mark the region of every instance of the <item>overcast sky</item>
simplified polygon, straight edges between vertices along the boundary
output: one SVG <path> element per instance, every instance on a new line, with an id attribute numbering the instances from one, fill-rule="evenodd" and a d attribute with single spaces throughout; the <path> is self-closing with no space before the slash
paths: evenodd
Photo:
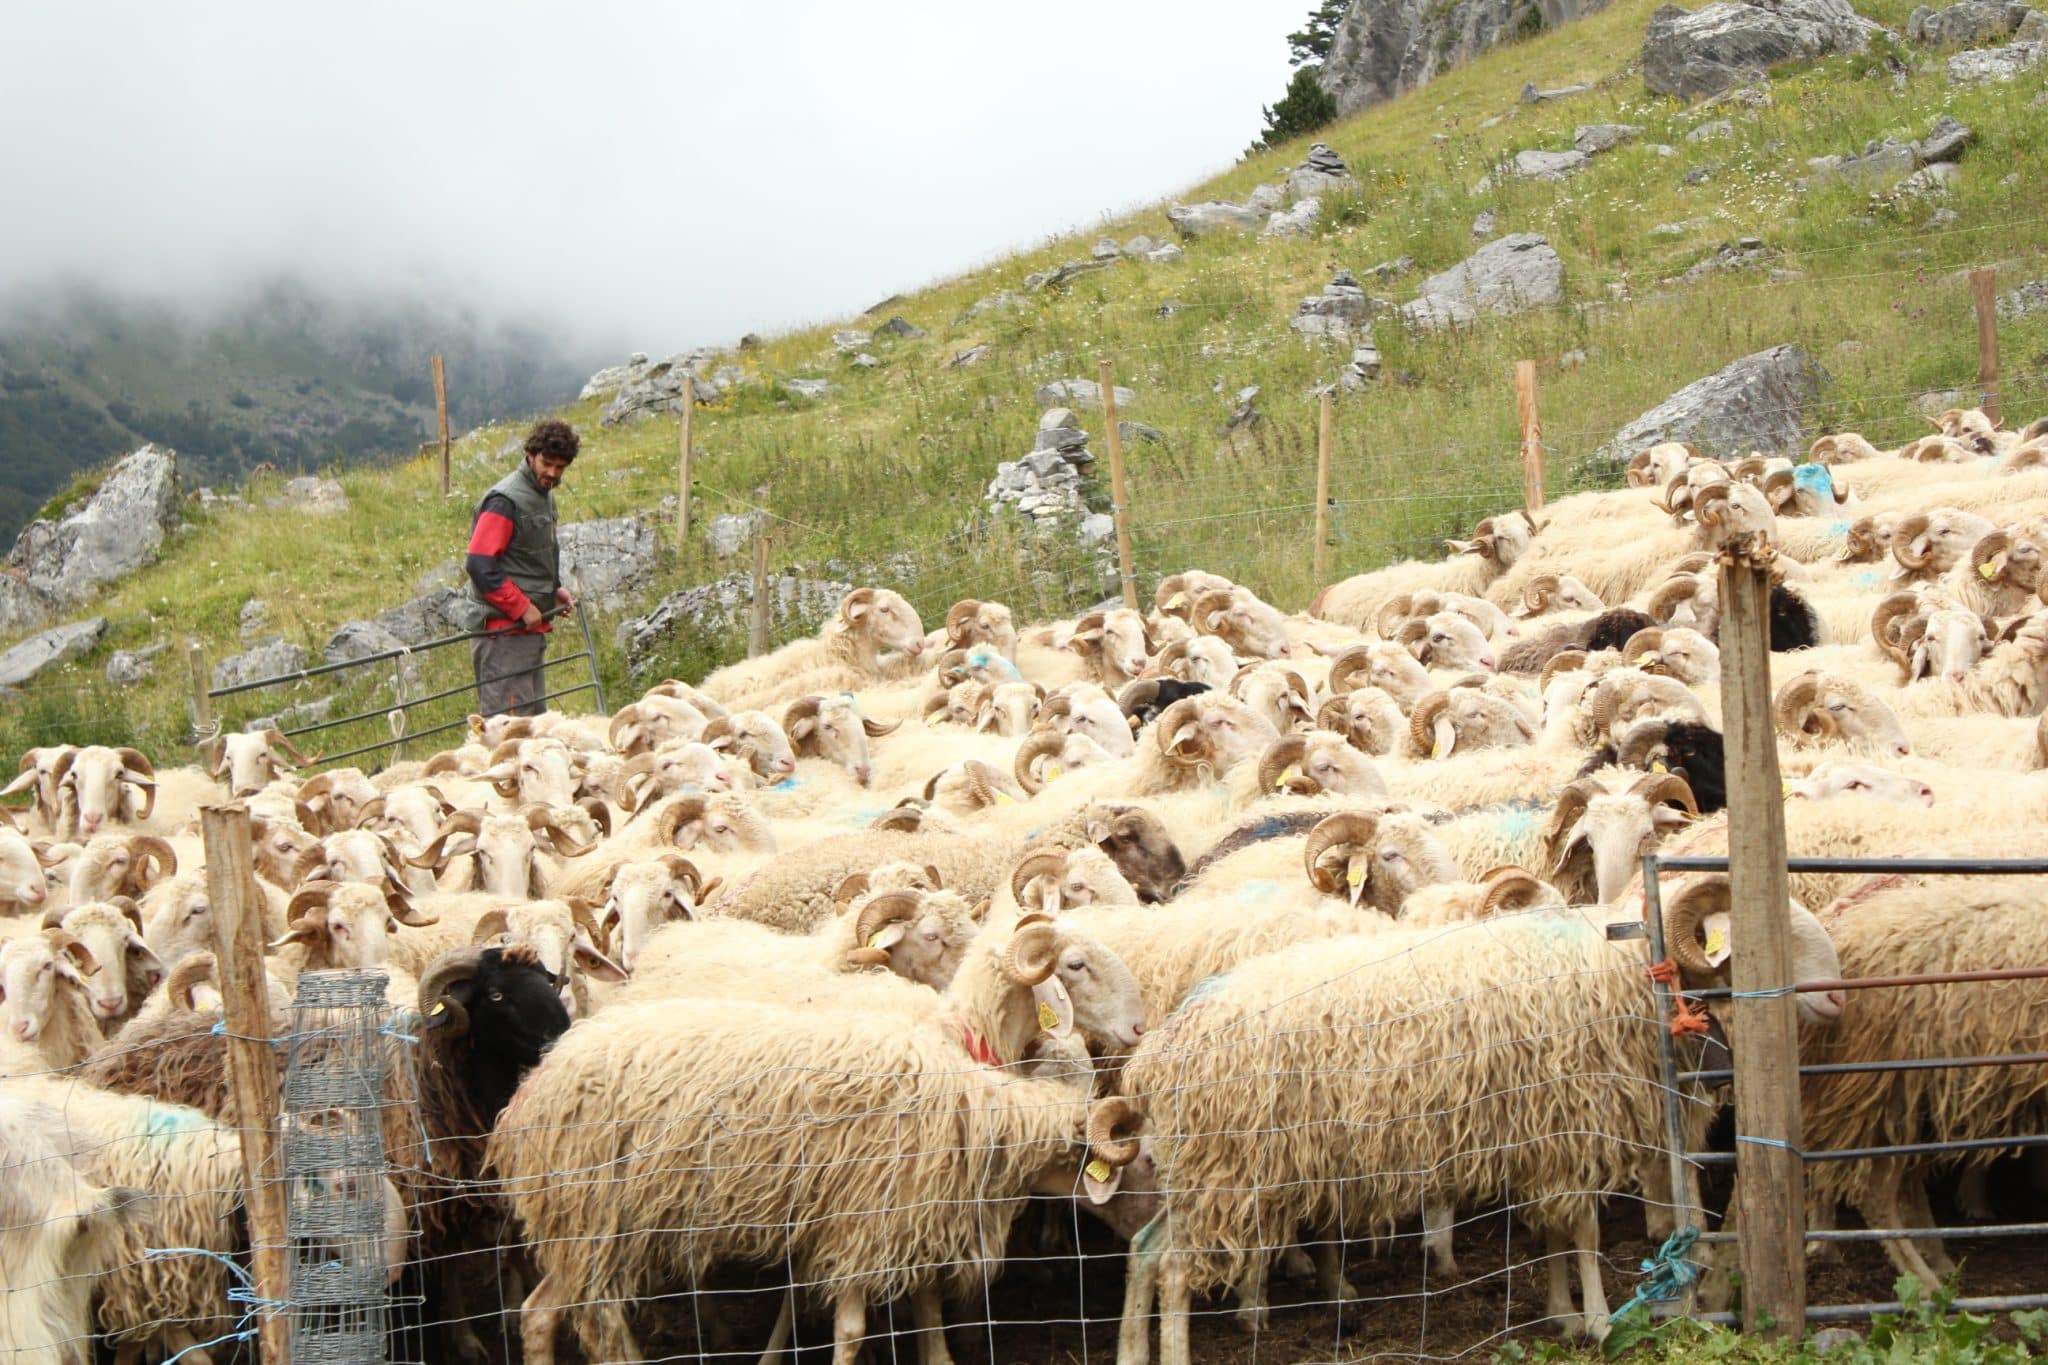
<path id="1" fill-rule="evenodd" d="M 927 4 L 832 0 L 725 3 L 355 3 L 310 7 L 251 0 L 168 4 L 63 0 L 60 4 L 0 3 L 0 49 L 11 57 L 0 87 L 1 290 L 74 272 L 113 285 L 201 297 L 265 270 L 292 269 L 345 286 L 443 290 L 522 314 L 559 318 L 586 343 L 659 352 L 839 316 L 1119 209 L 1170 194 L 1231 164 L 1289 78 L 1285 37 L 1313 8 L 1311 0 L 966 0 Z"/>

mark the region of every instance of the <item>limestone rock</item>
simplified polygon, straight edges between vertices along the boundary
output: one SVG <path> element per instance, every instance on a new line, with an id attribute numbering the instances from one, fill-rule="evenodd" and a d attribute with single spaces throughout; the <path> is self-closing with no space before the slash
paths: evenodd
<path id="1" fill-rule="evenodd" d="M 1304 200 L 1329 194 L 1353 191 L 1358 188 L 1358 183 L 1339 156 L 1325 143 L 1319 141 L 1312 144 L 1305 160 L 1290 172 L 1285 183 L 1285 195 L 1289 204 L 1298 204 Z"/>
<path id="2" fill-rule="evenodd" d="M 1554 28 L 1601 8 L 1605 0 L 1539 0 L 1530 8 L 1492 0 L 1351 0 L 1334 28 L 1332 45 L 1316 76 L 1322 87 L 1336 98 L 1340 115 L 1348 115 L 1416 88 L 1504 42 L 1521 35 L 1532 17 L 1545 29 Z"/>
<path id="3" fill-rule="evenodd" d="M 558 532 L 563 584 L 579 599 L 606 610 L 615 609 L 651 577 L 656 557 L 656 537 L 653 527 L 641 518 L 625 517 L 560 524 Z"/>
<path id="4" fill-rule="evenodd" d="M 1705 122 L 1688 131 L 1685 138 L 1689 142 L 1701 142 L 1734 135 L 1734 124 L 1728 119 L 1717 119 Z"/>
<path id="5" fill-rule="evenodd" d="M 872 335 L 868 332 L 855 329 L 834 331 L 829 338 L 837 351 L 849 354 L 864 350 L 872 341 Z"/>
<path id="6" fill-rule="evenodd" d="M 1584 84 L 1572 84 L 1551 89 L 1539 89 L 1532 83 L 1526 83 L 1518 95 L 1519 102 L 1527 104 L 1550 102 L 1567 98 L 1584 92 L 1592 87 Z"/>
<path id="7" fill-rule="evenodd" d="M 1117 424 L 1120 441 L 1127 445 L 1139 440 L 1155 444 L 1163 444 L 1166 437 L 1160 431 L 1146 424 L 1120 419 Z"/>
<path id="8" fill-rule="evenodd" d="M 1488 208 L 1476 215 L 1470 229 L 1469 236 L 1474 242 L 1482 242 L 1492 237 L 1498 229 L 1498 215 L 1496 210 Z"/>
<path id="9" fill-rule="evenodd" d="M 1160 244 L 1146 234 L 1140 234 L 1133 237 L 1123 244 L 1122 251 L 1124 255 L 1134 257 L 1144 256 L 1157 248 Z"/>
<path id="10" fill-rule="evenodd" d="M 1299 200 L 1292 208 L 1274 213 L 1268 218 L 1260 234 L 1264 237 L 1305 238 L 1311 234 L 1320 213 L 1321 201 L 1315 197 L 1307 197 Z"/>
<path id="11" fill-rule="evenodd" d="M 1974 135 L 1972 128 L 1945 114 L 1938 117 L 1916 149 L 1921 164 L 1944 163 L 1958 161 Z"/>
<path id="12" fill-rule="evenodd" d="M 53 595 L 31 586 L 24 577 L 0 569 L 0 633 L 8 633 L 38 625 L 52 618 L 60 608 Z"/>
<path id="13" fill-rule="evenodd" d="M 1114 263 L 1117 258 L 1113 256 L 1108 258 L 1094 257 L 1066 262 L 1051 271 L 1028 274 L 1022 282 L 1028 292 L 1061 286 L 1077 276 L 1105 268 Z"/>
<path id="14" fill-rule="evenodd" d="M 1534 233 L 1511 234 L 1486 244 L 1463 262 L 1422 282 L 1418 299 L 1401 310 L 1412 321 L 1426 328 L 1467 321 L 1480 311 L 1508 314 L 1557 303 L 1562 299 L 1563 263 L 1546 239 Z"/>
<path id="15" fill-rule="evenodd" d="M 752 605 L 752 575 L 741 573 L 671 593 L 645 615 L 623 622 L 616 633 L 626 652 L 629 674 L 637 680 L 666 665 L 676 649 L 688 641 L 730 648 L 745 640 Z M 771 636 L 781 640 L 811 633 L 834 612 L 853 585 L 840 581 L 783 574 L 769 580 L 769 613 Z"/>
<path id="16" fill-rule="evenodd" d="M 1091 247 L 1090 256 L 1097 260 L 1108 262 L 1116 260 L 1122 255 L 1122 248 L 1114 239 L 1106 236 L 1097 240 Z"/>
<path id="17" fill-rule="evenodd" d="M 783 388 L 796 396 L 811 400 L 822 398 L 833 391 L 834 385 L 828 380 L 812 378 L 791 378 L 781 381 Z"/>
<path id="18" fill-rule="evenodd" d="M 212 688 L 219 689 L 295 673 L 308 667 L 308 655 L 305 647 L 279 640 L 275 640 L 250 651 L 224 659 L 215 666 L 212 677 Z"/>
<path id="19" fill-rule="evenodd" d="M 617 390 L 600 415 L 600 424 L 607 427 L 635 423 L 658 414 L 679 415 L 687 394 L 689 402 L 704 403 L 714 401 L 719 394 L 712 386 L 696 377 L 696 368 L 709 362 L 709 350 L 676 354 L 654 364 L 638 367 Z"/>
<path id="20" fill-rule="evenodd" d="M 1055 380 L 1037 388 L 1035 396 L 1042 411 L 1063 405 L 1070 408 L 1099 409 L 1102 405 L 1101 387 L 1096 381 L 1078 378 Z M 1114 391 L 1115 400 L 1120 408 L 1135 401 L 1135 392 L 1119 384 Z"/>
<path id="21" fill-rule="evenodd" d="M 0 654 L 0 686 L 13 686 L 28 682 L 47 668 L 77 658 L 95 645 L 108 627 L 105 617 L 93 617 L 58 626 L 28 637 Z"/>
<path id="22" fill-rule="evenodd" d="M 1947 77 L 1954 84 L 1991 83 L 2008 82 L 2040 63 L 2044 56 L 2048 56 L 2048 42 L 2028 42 L 2022 41 L 2000 48 L 1959 52 L 1948 59 Z"/>
<path id="23" fill-rule="evenodd" d="M 1727 458 L 1759 450 L 1770 454 L 1804 448 L 1800 410 L 1816 399 L 1828 376 L 1812 358 L 1797 346 L 1782 345 L 1738 359 L 1716 373 L 1692 383 L 1630 423 L 1589 458 L 1590 471 L 1607 477 L 1616 474 L 1633 454 L 1652 443 L 1668 440 L 1692 442 L 1710 455 Z"/>
<path id="24" fill-rule="evenodd" d="M 1220 201 L 1205 201 L 1191 205 L 1175 204 L 1166 209 L 1166 217 L 1180 235 L 1187 238 L 1195 238 L 1225 232 L 1257 232 L 1263 225 L 1268 213 L 1252 207 Z"/>
<path id="25" fill-rule="evenodd" d="M 705 537 L 713 553 L 720 557 L 729 557 L 748 545 L 758 532 L 763 520 L 762 514 L 757 512 L 725 514 L 713 518 L 705 527 Z"/>
<path id="26" fill-rule="evenodd" d="M 2013 34 L 2033 11 L 2030 6 L 2017 0 L 1962 0 L 1939 11 L 1923 5 L 1915 9 L 1907 22 L 1905 32 L 1909 40 L 1935 47 L 1979 47 L 2002 41 Z"/>
<path id="27" fill-rule="evenodd" d="M 1577 150 L 1591 156 L 1611 150 L 1635 138 L 1641 131 L 1639 126 L 1622 124 L 1577 125 L 1574 136 L 1574 145 Z"/>
<path id="28" fill-rule="evenodd" d="M 1559 181 L 1582 169 L 1589 160 L 1588 153 L 1576 150 L 1559 152 L 1528 149 L 1516 153 L 1509 165 L 1509 172 L 1518 178 L 1538 180 Z"/>
<path id="29" fill-rule="evenodd" d="M 2027 282 L 2000 296 L 1997 301 L 1997 312 L 2002 317 L 2014 319 L 2041 314 L 2048 314 L 2048 279 Z"/>
<path id="30" fill-rule="evenodd" d="M 416 646 L 464 632 L 463 605 L 466 596 L 453 585 L 444 584 L 438 587 L 430 587 L 414 598 L 377 615 L 374 623 L 408 646 Z"/>
<path id="31" fill-rule="evenodd" d="M 105 670 L 106 681 L 116 686 L 132 686 L 143 681 L 154 672 L 156 657 L 169 648 L 169 642 L 159 642 L 134 651 L 123 650 L 114 652 L 108 661 Z"/>
<path id="32" fill-rule="evenodd" d="M 14 602 L 0 609 L 18 616 L 42 595 L 54 606 L 81 603 L 96 588 L 155 561 L 166 533 L 178 523 L 177 456 L 168 448 L 148 444 L 120 461 L 84 503 L 69 510 L 59 522 L 35 520 L 19 535 L 7 562 L 34 592 L 13 595 Z M 36 624 L 48 617 L 22 619 L 19 624 Z"/>
<path id="33" fill-rule="evenodd" d="M 902 339 L 919 339 L 928 335 L 926 330 L 908 322 L 900 316 L 893 316 L 874 330 L 877 336 L 886 336 Z"/>
<path id="34" fill-rule="evenodd" d="M 266 506 L 278 508 L 290 508 L 318 514 L 338 513 L 347 510 L 349 503 L 343 487 L 337 480 L 312 476 L 299 476 L 286 481 L 276 496 L 266 499 Z"/>
<path id="35" fill-rule="evenodd" d="M 1645 82 L 1650 92 L 1692 100 L 1714 95 L 1747 83 L 1784 63 L 1862 49 L 1880 26 L 1859 16 L 1846 0 L 1718 0 L 1691 12 L 1668 3 L 1650 17 L 1642 58 Z"/>
<path id="36" fill-rule="evenodd" d="M 1082 518 L 1077 529 L 1077 534 L 1082 544 L 1090 546 L 1101 545 L 1111 540 L 1115 534 L 1114 518 L 1106 513 L 1091 513 Z"/>
<path id="37" fill-rule="evenodd" d="M 406 643 L 377 621 L 356 620 L 344 623 L 328 640 L 322 651 L 324 661 L 329 664 L 351 662 L 402 648 Z"/>
<path id="38" fill-rule="evenodd" d="M 987 344 L 977 344 L 958 351 L 948 363 L 951 368 L 963 368 L 974 365 L 987 358 L 992 352 L 992 347 Z"/>
<path id="39" fill-rule="evenodd" d="M 1158 246 L 1144 253 L 1144 259 L 1150 262 L 1164 264 L 1176 263 L 1185 258 L 1185 250 L 1176 243 L 1169 242 Z"/>

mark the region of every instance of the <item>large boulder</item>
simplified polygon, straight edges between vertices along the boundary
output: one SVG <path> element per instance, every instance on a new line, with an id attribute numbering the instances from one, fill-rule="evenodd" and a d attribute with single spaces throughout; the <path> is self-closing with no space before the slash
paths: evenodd
<path id="1" fill-rule="evenodd" d="M 463 592 L 451 586 L 429 587 L 418 596 L 379 615 L 374 623 L 404 645 L 417 646 L 463 632 L 462 614 Z"/>
<path id="2" fill-rule="evenodd" d="M 736 657 L 736 647 L 744 644 L 752 607 L 752 576 L 735 574 L 669 594 L 645 615 L 622 622 L 616 634 L 626 653 L 629 674 L 638 680 L 686 655 L 705 660 Z M 835 610 L 852 587 L 850 583 L 781 575 L 769 581 L 771 637 L 786 640 L 812 631 Z"/>
<path id="3" fill-rule="evenodd" d="M 105 632 L 108 623 L 104 617 L 94 617 L 53 628 L 27 638 L 0 654 L 0 686 L 13 686 L 25 683 L 47 668 L 76 658 L 88 651 Z"/>
<path id="4" fill-rule="evenodd" d="M 1531 22 L 1549 30 L 1604 7 L 1605 0 L 1536 0 L 1531 4 L 1494 0 L 1350 0 L 1334 29 L 1331 47 L 1317 74 L 1318 83 L 1336 99 L 1340 115 L 1348 115 L 1406 92 L 1526 31 Z"/>
<path id="5" fill-rule="evenodd" d="M 1882 31 L 1880 26 L 1859 16 L 1846 0 L 1719 0 L 1692 12 L 1667 3 L 1651 16 L 1643 49 L 1644 80 L 1651 92 L 1692 100 L 1715 95 L 1757 79 L 1780 64 L 1862 49 L 1871 35 Z"/>
<path id="6" fill-rule="evenodd" d="M 1923 5 L 1913 11 L 1906 24 L 1906 35 L 1910 41 L 1938 47 L 1980 46 L 2001 41 L 2013 34 L 2033 11 L 2031 7 L 2020 0 L 1962 0 L 1939 11 Z"/>
<path id="7" fill-rule="evenodd" d="M 1796 346 L 1782 345 L 1741 358 L 1708 377 L 1693 382 L 1630 423 L 1588 459 L 1593 473 L 1611 478 L 1640 450 L 1659 441 L 1687 441 L 1716 457 L 1796 451 L 1803 445 L 1801 411 L 1817 397 L 1830 376 L 1805 352 Z"/>
<path id="8" fill-rule="evenodd" d="M 1998 83 L 2010 82 L 2048 57 L 2048 42 L 2017 41 L 2003 47 L 1959 52 L 1949 58 L 1946 69 L 1949 81 L 1955 84 Z"/>
<path id="9" fill-rule="evenodd" d="M 654 364 L 633 367 L 600 414 L 600 425 L 611 426 L 635 423 L 658 414 L 679 415 L 687 391 L 697 404 L 716 401 L 719 393 L 715 387 L 696 377 L 696 369 L 708 366 L 711 353 L 706 350 L 674 355 Z"/>
<path id="10" fill-rule="evenodd" d="M 655 531 L 647 521 L 632 516 L 561 524 L 558 530 L 562 577 L 572 594 L 608 611 L 617 607 L 650 578 L 655 565 L 657 549 Z"/>
<path id="11" fill-rule="evenodd" d="M 324 661 L 329 664 L 347 663 L 400 649 L 407 644 L 379 622 L 367 620 L 345 622 L 327 642 L 322 651 Z"/>
<path id="12" fill-rule="evenodd" d="M 1557 303 L 1562 299 L 1563 263 L 1545 237 L 1519 232 L 1488 243 L 1464 261 L 1421 282 L 1418 299 L 1401 310 L 1410 321 L 1428 328 L 1469 320 L 1481 312 L 1508 314 Z"/>
<path id="13" fill-rule="evenodd" d="M 175 451 L 148 444 L 119 462 L 84 503 L 72 509 L 59 521 L 35 520 L 20 534 L 8 562 L 25 580 L 28 587 L 61 605 L 83 602 L 98 586 L 154 562 L 167 532 L 177 524 L 179 494 Z M 0 612 L 19 612 L 35 598 L 16 593 L 11 606 L 0 603 Z"/>
<path id="14" fill-rule="evenodd" d="M 274 640 L 250 651 L 221 660 L 214 668 L 212 682 L 213 689 L 221 689 L 266 679 L 279 678 L 304 670 L 308 664 L 308 652 L 301 646 L 280 640 Z"/>
<path id="15" fill-rule="evenodd" d="M 1560 181 L 1584 167 L 1589 159 L 1589 154 L 1583 150 L 1555 151 L 1530 149 L 1517 152 L 1509 164 L 1508 173 L 1518 178 L 1539 180 Z"/>
<path id="16" fill-rule="evenodd" d="M 1206 201 L 1190 205 L 1174 204 L 1165 211 L 1168 220 L 1182 237 L 1194 238 L 1228 232 L 1255 232 L 1261 229 L 1270 210 L 1220 201 Z"/>
<path id="17" fill-rule="evenodd" d="M 40 625 L 52 618 L 60 608 L 54 595 L 33 586 L 19 573 L 0 570 L 0 634 L 8 634 Z"/>
<path id="18" fill-rule="evenodd" d="M 1097 381 L 1078 378 L 1069 378 L 1053 381 L 1038 388 L 1035 395 L 1041 410 L 1049 410 L 1056 407 L 1098 409 L 1103 406 L 1101 389 Z M 1113 393 L 1119 408 L 1131 404 L 1135 399 L 1135 392 L 1119 384 Z"/>

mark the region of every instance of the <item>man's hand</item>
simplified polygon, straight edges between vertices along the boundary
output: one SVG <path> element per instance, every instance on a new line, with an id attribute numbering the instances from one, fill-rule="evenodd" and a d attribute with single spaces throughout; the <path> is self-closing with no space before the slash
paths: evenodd
<path id="1" fill-rule="evenodd" d="M 574 599 L 566 588 L 558 588 L 555 593 L 557 606 L 560 614 L 564 616 L 574 615 L 575 607 Z"/>
<path id="2" fill-rule="evenodd" d="M 542 623 L 542 613 L 529 601 L 520 619 L 521 626 L 528 631 L 538 629 Z"/>

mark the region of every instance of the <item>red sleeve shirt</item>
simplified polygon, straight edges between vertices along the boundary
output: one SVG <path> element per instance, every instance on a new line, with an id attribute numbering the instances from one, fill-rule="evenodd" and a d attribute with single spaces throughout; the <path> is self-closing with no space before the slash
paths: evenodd
<path id="1" fill-rule="evenodd" d="M 497 610 L 499 617 L 487 623 L 487 630 L 518 623 L 530 602 L 528 596 L 504 573 L 498 558 L 509 544 L 516 528 L 509 499 L 494 495 L 486 500 L 477 517 L 467 549 L 465 567 L 472 582 L 485 602 Z"/>

